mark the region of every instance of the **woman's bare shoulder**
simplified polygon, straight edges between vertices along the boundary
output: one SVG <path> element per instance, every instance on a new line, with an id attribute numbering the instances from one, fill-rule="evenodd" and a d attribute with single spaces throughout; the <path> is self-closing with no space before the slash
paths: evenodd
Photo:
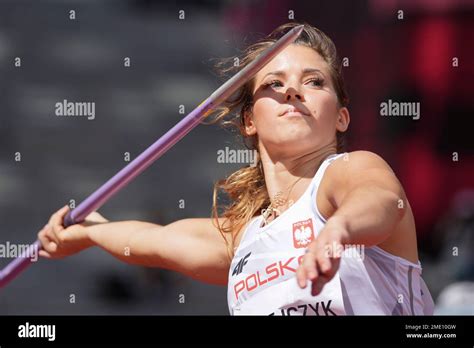
<path id="1" fill-rule="evenodd" d="M 336 159 L 331 166 L 329 166 L 328 170 L 353 170 L 351 171 L 363 170 L 371 168 L 378 168 L 391 169 L 388 163 L 379 155 L 373 152 L 369 151 L 361 150 L 356 151 L 348 152 Z"/>
<path id="2" fill-rule="evenodd" d="M 327 168 L 324 174 L 319 187 L 317 199 L 318 208 L 325 218 L 331 216 L 337 208 L 337 203 L 346 193 L 366 180 L 381 180 L 394 187 L 398 187 L 399 183 L 393 171 L 386 161 L 380 156 L 374 152 L 358 150 L 360 151 L 347 152 L 333 161 Z"/>
<path id="3" fill-rule="evenodd" d="M 353 182 L 359 179 L 363 179 L 365 174 L 376 172 L 380 175 L 394 178 L 394 172 L 388 163 L 379 155 L 370 151 L 357 150 L 359 151 L 348 152 L 333 161 L 326 171 L 324 178 L 325 184 L 329 187 L 343 187 L 349 182 Z"/>

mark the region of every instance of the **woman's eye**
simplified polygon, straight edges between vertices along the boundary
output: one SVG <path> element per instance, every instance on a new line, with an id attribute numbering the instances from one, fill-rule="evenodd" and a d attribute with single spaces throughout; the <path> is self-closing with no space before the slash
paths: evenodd
<path id="1" fill-rule="evenodd" d="M 316 86 L 321 87 L 324 83 L 324 81 L 323 80 L 319 78 L 317 78 L 309 80 L 309 84 L 313 86 Z"/>
<path id="2" fill-rule="evenodd" d="M 276 80 L 274 80 L 264 84 L 264 86 L 265 88 L 270 87 L 274 88 L 277 87 L 282 87 L 283 85 L 280 81 Z"/>

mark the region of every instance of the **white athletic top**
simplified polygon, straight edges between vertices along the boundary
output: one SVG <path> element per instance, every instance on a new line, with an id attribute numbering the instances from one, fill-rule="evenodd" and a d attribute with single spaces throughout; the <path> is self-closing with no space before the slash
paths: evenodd
<path id="1" fill-rule="evenodd" d="M 325 285 L 318 296 L 311 296 L 311 280 L 305 290 L 299 287 L 296 280 L 295 273 L 307 246 L 323 228 L 326 222 L 318 210 L 316 202 L 317 191 L 327 166 L 342 154 L 328 156 L 323 162 L 303 195 L 276 219 L 261 228 L 262 216 L 254 217 L 245 230 L 230 267 L 228 289 L 228 303 L 230 314 L 235 315 L 355 315 L 371 314 L 394 315 L 414 315 L 433 314 L 433 300 L 421 276 L 421 263 L 416 264 L 391 254 L 376 246 L 364 249 L 356 246 L 343 250 L 339 270 L 332 280 Z"/>

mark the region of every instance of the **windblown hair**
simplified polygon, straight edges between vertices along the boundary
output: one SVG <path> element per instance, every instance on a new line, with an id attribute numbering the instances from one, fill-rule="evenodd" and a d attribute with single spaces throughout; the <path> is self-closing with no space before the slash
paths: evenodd
<path id="1" fill-rule="evenodd" d="M 253 106 L 253 90 L 255 82 L 253 78 L 237 91 L 231 99 L 227 100 L 213 117 L 211 123 L 216 123 L 220 121 L 223 127 L 236 129 L 240 133 L 241 139 L 248 149 L 257 151 L 256 165 L 243 167 L 226 178 L 214 184 L 212 215 L 213 221 L 226 241 L 230 259 L 234 256 L 235 238 L 249 220 L 258 215 L 271 203 L 266 187 L 262 163 L 258 151 L 258 135 L 248 136 L 245 132 L 245 114 L 251 111 Z M 348 103 L 348 99 L 335 46 L 331 39 L 320 30 L 304 23 L 304 30 L 294 43 L 314 49 L 323 59 L 327 63 L 340 107 L 345 107 Z M 237 59 L 233 57 L 220 60 L 216 66 L 220 75 L 235 74 L 249 64 L 265 50 L 299 23 L 287 23 L 276 28 L 271 34 L 246 48 L 241 57 Z M 337 131 L 337 153 L 343 152 L 345 147 L 343 133 Z M 218 204 L 219 191 L 223 191 L 228 197 L 230 204 Z M 225 234 L 230 234 L 230 239 L 226 238 Z M 238 64 L 234 64 L 237 60 Z"/>

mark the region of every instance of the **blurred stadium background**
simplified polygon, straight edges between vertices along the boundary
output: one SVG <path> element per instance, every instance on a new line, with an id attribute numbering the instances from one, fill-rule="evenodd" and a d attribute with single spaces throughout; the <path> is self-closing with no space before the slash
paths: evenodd
<path id="1" fill-rule="evenodd" d="M 474 175 L 472 119 L 474 10 L 474 1 L 381 0 L 377 1 L 154 1 L 150 0 L 68 1 L 13 1 L 0 1 L 0 243 L 31 243 L 52 212 L 73 199 L 78 203 L 124 166 L 124 153 L 129 152 L 132 159 L 180 120 L 179 106 L 184 105 L 187 114 L 222 83 L 213 69 L 214 59 L 236 55 L 245 46 L 288 21 L 291 10 L 296 21 L 305 21 L 325 31 L 335 42 L 340 56 L 349 58 L 349 66 L 344 68 L 352 119 L 348 136 L 348 150 L 366 149 L 380 154 L 389 162 L 404 186 L 415 215 L 423 274 L 437 305 L 435 314 L 474 314 Z M 167 271 L 125 265 L 96 248 L 61 261 L 41 260 L 0 292 L 0 314 L 198 314 L 207 315 L 228 314 L 225 287 L 207 285 Z M 99 211 L 110 220 L 136 219 L 166 224 L 181 218 L 210 216 L 213 183 L 239 168 L 240 164 L 222 164 L 217 162 L 217 150 L 240 147 L 234 136 L 216 126 L 201 125 L 195 129 Z M 64 100 L 96 102 L 96 119 L 56 117 L 53 105 Z M 421 103 L 421 118 L 380 117 L 380 103 L 389 99 Z M 21 67 L 15 67 L 15 57 L 21 57 Z M 11 259 L 0 259 L 0 267 L 5 266 Z M 130 67 L 124 67 L 125 57 L 130 57 Z M 75 11 L 76 20 L 69 19 L 71 9 Z M 21 161 L 15 161 L 15 153 L 21 153 Z M 184 20 L 178 17 L 184 10 Z"/>

